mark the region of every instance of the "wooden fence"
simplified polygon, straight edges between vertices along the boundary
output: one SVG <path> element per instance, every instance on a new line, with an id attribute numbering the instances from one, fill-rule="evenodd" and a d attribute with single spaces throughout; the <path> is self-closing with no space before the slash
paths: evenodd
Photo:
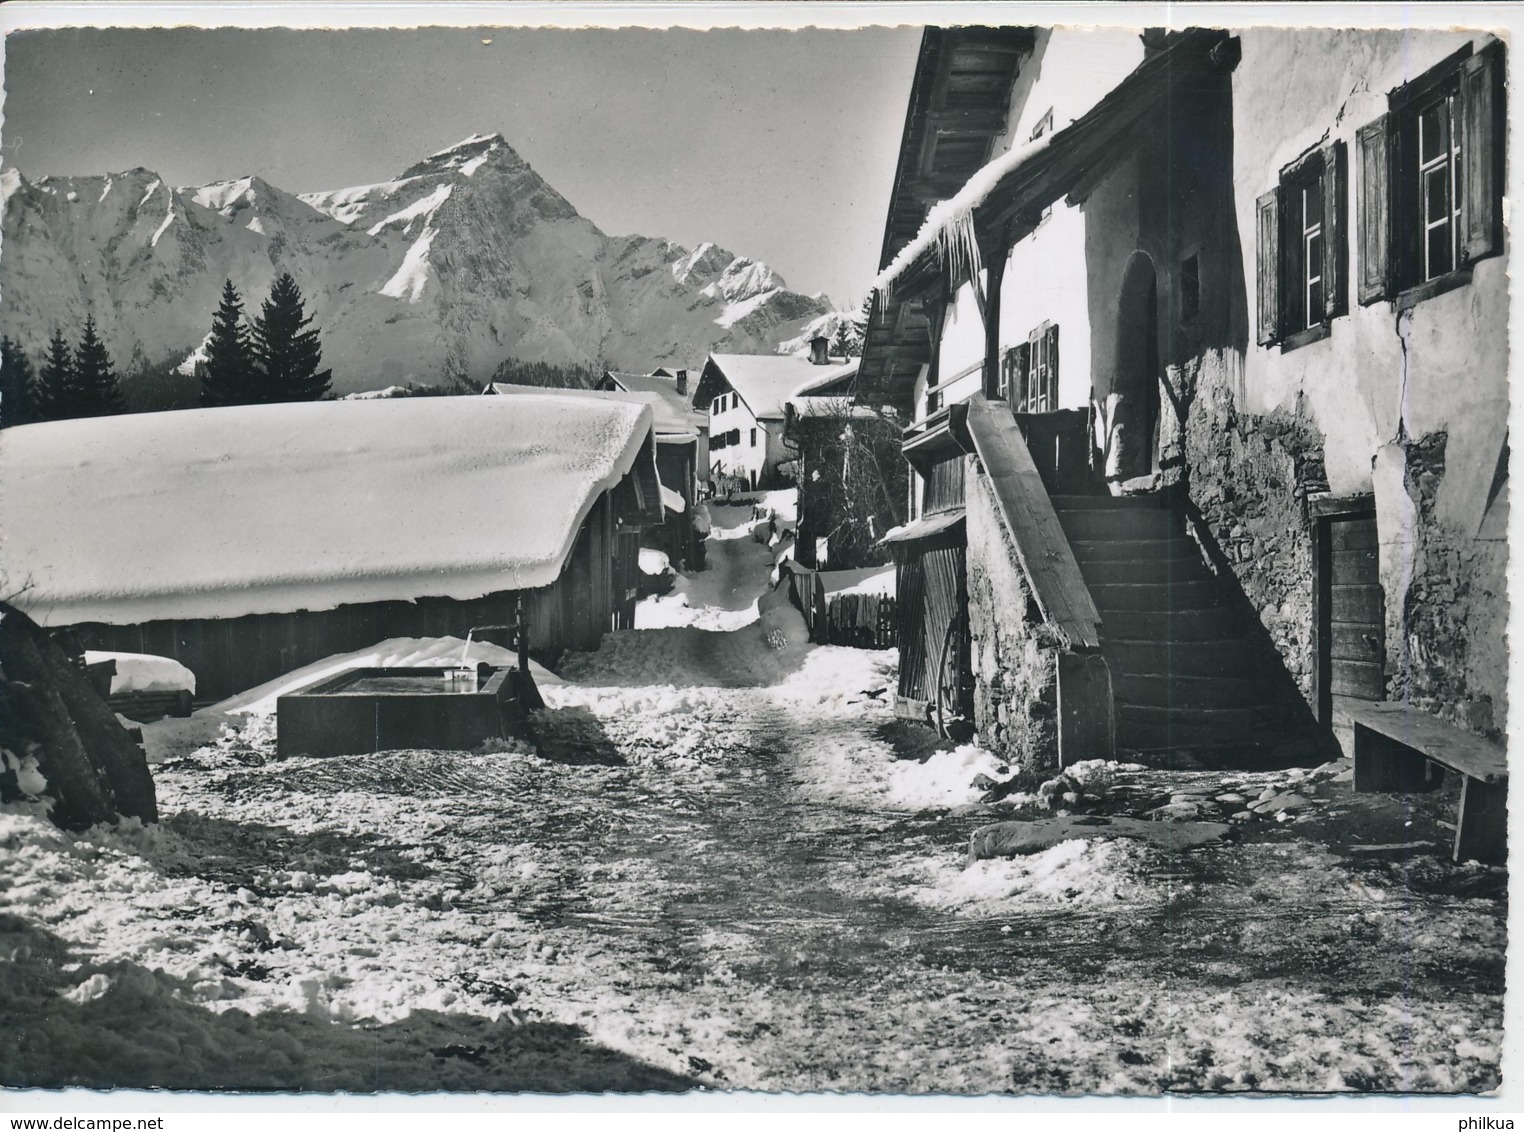
<path id="1" fill-rule="evenodd" d="M 870 593 L 839 593 L 827 595 L 818 575 L 814 572 L 795 568 L 788 573 L 791 601 L 804 617 L 812 642 L 869 649 L 884 649 L 896 646 L 897 602 L 895 597 Z"/>

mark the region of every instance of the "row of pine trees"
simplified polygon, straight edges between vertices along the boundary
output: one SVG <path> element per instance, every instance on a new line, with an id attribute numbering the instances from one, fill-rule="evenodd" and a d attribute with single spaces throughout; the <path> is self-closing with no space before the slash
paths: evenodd
<path id="1" fill-rule="evenodd" d="M 54 332 L 40 370 L 34 371 L 25 351 L 8 336 L 0 337 L 0 423 L 7 425 L 81 417 L 112 415 L 125 411 L 122 394 L 113 363 L 97 333 L 93 317 L 88 316 L 78 343 L 72 350 L 61 329 Z"/>
<path id="2" fill-rule="evenodd" d="M 206 360 L 196 364 L 201 406 L 260 404 L 324 399 L 331 391 L 331 370 L 323 369 L 319 333 L 306 313 L 300 289 L 289 272 L 278 277 L 256 320 L 245 320 L 242 298 L 228 279 L 205 346 Z M 127 411 L 119 380 L 108 352 L 98 336 L 93 316 L 88 316 L 77 344 L 71 348 L 61 329 L 55 330 L 40 368 L 34 369 L 25 349 L 7 336 L 0 338 L 0 427 L 46 421 L 119 414 Z"/>

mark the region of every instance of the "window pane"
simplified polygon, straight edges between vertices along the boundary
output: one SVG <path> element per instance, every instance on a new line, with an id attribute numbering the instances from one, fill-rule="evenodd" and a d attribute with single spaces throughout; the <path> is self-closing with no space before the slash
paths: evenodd
<path id="1" fill-rule="evenodd" d="M 1446 223 L 1430 229 L 1427 234 L 1428 256 L 1426 278 L 1432 279 L 1451 270 L 1451 227 Z"/>
<path id="2" fill-rule="evenodd" d="M 1449 169 L 1447 163 L 1430 170 L 1424 174 L 1424 191 L 1425 223 L 1430 224 L 1447 220 L 1451 211 L 1448 203 Z"/>
<path id="3" fill-rule="evenodd" d="M 1305 322 L 1308 327 L 1319 324 L 1323 319 L 1324 297 L 1322 280 L 1320 279 L 1311 283 L 1308 289 L 1308 309 Z"/>
<path id="4" fill-rule="evenodd" d="M 1314 180 L 1304 189 L 1303 198 L 1304 202 L 1303 223 L 1304 231 L 1321 224 L 1323 211 L 1322 194 L 1322 185 L 1320 180 Z"/>
<path id="5" fill-rule="evenodd" d="M 1425 164 L 1448 153 L 1449 147 L 1449 127 L 1448 100 L 1444 100 L 1420 111 L 1419 118 L 1420 150 L 1420 163 Z"/>

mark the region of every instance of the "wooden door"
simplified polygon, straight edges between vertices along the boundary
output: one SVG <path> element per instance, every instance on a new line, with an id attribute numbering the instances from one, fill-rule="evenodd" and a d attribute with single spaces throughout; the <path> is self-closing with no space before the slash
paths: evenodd
<path id="1" fill-rule="evenodd" d="M 967 644 L 966 621 L 965 550 L 963 526 L 959 524 L 951 530 L 914 542 L 902 544 L 897 553 L 897 638 L 901 652 L 896 714 L 904 718 L 925 722 L 936 699 L 944 665 L 949 662 L 965 673 L 967 669 Z M 956 655 L 944 658 L 950 631 Z"/>
<path id="2" fill-rule="evenodd" d="M 1377 524 L 1375 515 L 1368 510 L 1327 516 L 1320 522 L 1318 586 L 1319 623 L 1318 648 L 1319 718 L 1331 725 L 1333 697 L 1345 696 L 1377 702 L 1385 698 L 1384 596 L 1380 582 Z"/>

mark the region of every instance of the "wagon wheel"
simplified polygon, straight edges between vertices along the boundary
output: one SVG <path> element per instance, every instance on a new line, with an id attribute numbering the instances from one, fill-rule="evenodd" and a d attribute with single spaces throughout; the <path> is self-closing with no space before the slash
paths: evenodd
<path id="1" fill-rule="evenodd" d="M 963 694 L 966 678 L 963 663 L 963 627 L 961 618 L 954 618 L 948 625 L 943 641 L 938 665 L 933 710 L 935 727 L 941 737 L 958 741 L 968 737 L 970 723 L 963 711 Z"/>

